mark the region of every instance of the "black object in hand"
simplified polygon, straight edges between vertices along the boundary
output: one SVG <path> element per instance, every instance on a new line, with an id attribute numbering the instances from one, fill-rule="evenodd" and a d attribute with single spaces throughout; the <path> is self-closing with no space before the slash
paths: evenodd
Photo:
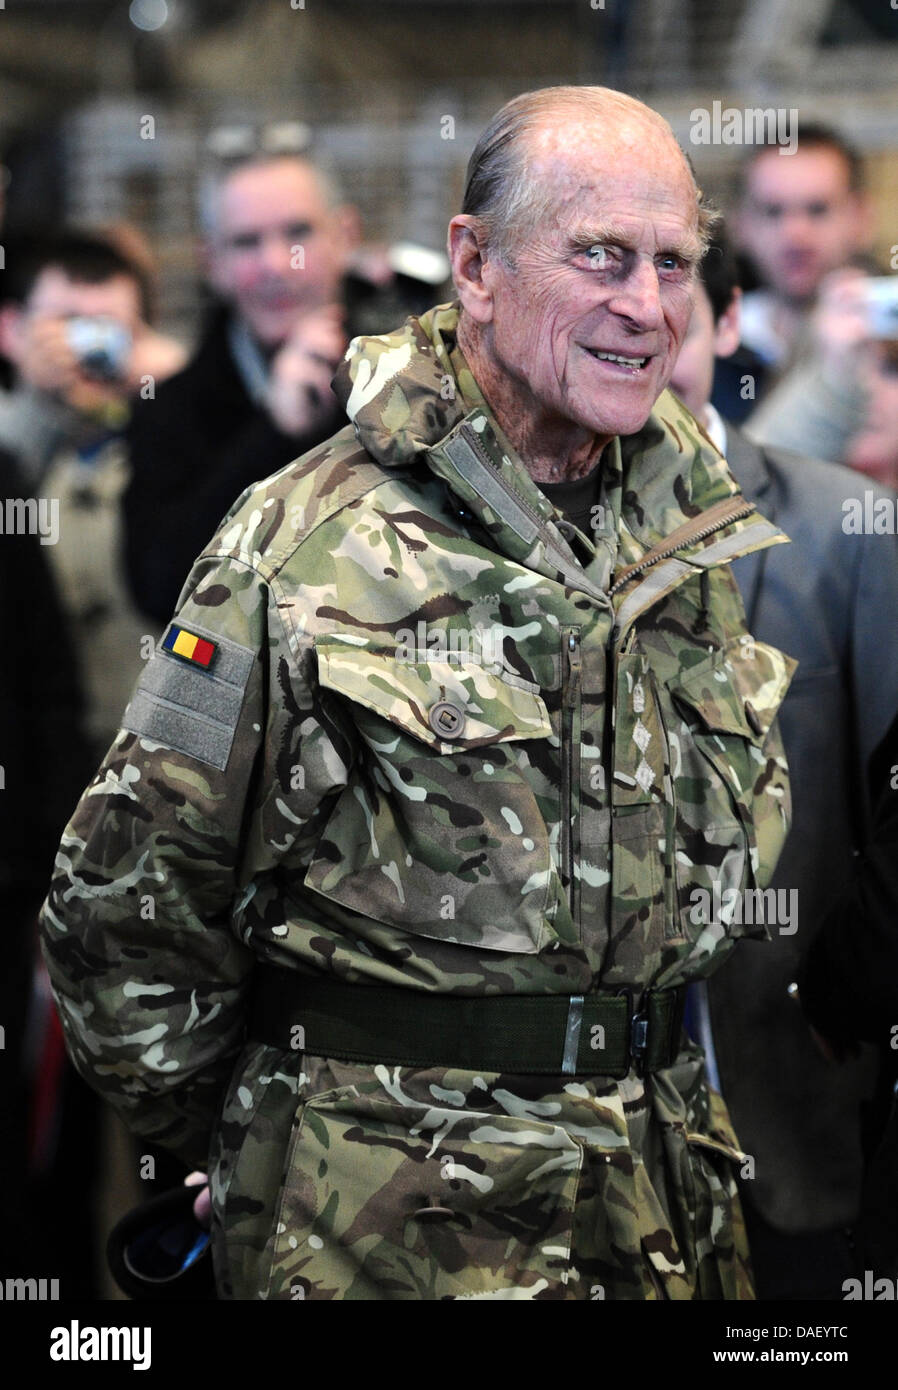
<path id="1" fill-rule="evenodd" d="M 196 1186 L 184 1186 L 155 1198 L 126 1214 L 111 1231 L 107 1243 L 107 1258 L 111 1272 L 120 1288 L 133 1299 L 192 1301 L 216 1298 L 212 1265 L 209 1233 L 197 1221 L 193 1213 L 193 1205 L 199 1190 Z"/>

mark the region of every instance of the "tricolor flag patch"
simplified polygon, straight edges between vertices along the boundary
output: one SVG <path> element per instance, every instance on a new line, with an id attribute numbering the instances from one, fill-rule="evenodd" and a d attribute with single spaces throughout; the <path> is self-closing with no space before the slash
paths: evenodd
<path id="1" fill-rule="evenodd" d="M 208 669 L 217 648 L 217 644 L 199 636 L 176 624 L 172 623 L 162 642 L 162 649 L 194 665 Z"/>

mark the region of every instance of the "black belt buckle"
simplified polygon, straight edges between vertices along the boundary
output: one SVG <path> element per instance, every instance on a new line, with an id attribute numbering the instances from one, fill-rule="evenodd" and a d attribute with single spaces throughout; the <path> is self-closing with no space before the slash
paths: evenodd
<path id="1" fill-rule="evenodd" d="M 638 1076 L 642 1077 L 644 1073 L 644 1066 L 648 1048 L 649 1016 L 646 1006 L 648 992 L 643 997 L 644 1008 L 639 1012 L 634 1009 L 633 992 L 629 986 L 616 990 L 617 995 L 626 997 L 628 1014 L 626 1035 L 628 1042 L 628 1053 L 629 1061 Z"/>
<path id="2" fill-rule="evenodd" d="M 649 1016 L 646 1012 L 633 1014 L 630 1020 L 630 1055 L 634 1068 L 639 1076 L 643 1075 L 645 1061 L 648 1045 Z"/>

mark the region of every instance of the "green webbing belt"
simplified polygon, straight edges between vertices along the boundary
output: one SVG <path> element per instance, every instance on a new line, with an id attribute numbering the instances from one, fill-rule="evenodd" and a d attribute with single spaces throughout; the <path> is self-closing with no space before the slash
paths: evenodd
<path id="1" fill-rule="evenodd" d="M 679 1049 L 685 988 L 646 993 L 641 1012 L 634 1014 L 628 994 L 463 996 L 429 993 L 407 989 L 350 985 L 336 980 L 306 977 L 290 969 L 258 964 L 254 973 L 248 1037 L 277 1047 L 350 1061 L 417 1067 L 442 1066 L 474 1071 L 624 1077 L 632 1066 L 647 1073 L 671 1065 Z"/>

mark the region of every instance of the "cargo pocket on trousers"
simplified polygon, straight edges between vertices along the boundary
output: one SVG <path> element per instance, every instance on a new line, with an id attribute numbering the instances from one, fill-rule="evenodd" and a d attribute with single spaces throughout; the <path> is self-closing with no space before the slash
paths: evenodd
<path id="1" fill-rule="evenodd" d="M 562 1128 L 531 1119 L 385 1101 L 342 1088 L 310 1099 L 297 1113 L 277 1220 L 268 1297 L 276 1299 L 394 1299 L 431 1300 L 464 1298 L 563 1299 L 570 1268 L 573 1214 L 583 1150 Z"/>
<path id="2" fill-rule="evenodd" d="M 733 1145 L 715 1136 L 687 1132 L 685 1138 L 693 1175 L 695 1245 L 697 1265 L 696 1281 L 698 1298 L 732 1300 L 754 1298 L 747 1239 L 739 1198 L 736 1177 L 751 1158 Z"/>

